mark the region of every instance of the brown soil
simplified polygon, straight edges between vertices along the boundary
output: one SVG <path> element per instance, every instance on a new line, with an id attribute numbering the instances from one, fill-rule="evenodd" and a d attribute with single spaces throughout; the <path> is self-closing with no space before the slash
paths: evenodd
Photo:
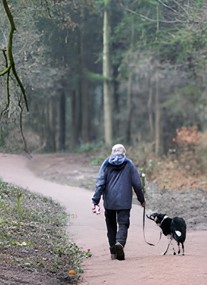
<path id="1" fill-rule="evenodd" d="M 91 214 L 91 192 L 83 189 L 94 190 L 98 167 L 90 165 L 90 158 L 84 155 L 64 154 L 38 155 L 29 160 L 25 157 L 12 155 L 0 155 L 0 175 L 5 181 L 10 182 L 28 189 L 51 197 L 65 206 L 68 213 L 74 217 L 68 229 L 79 246 L 86 250 L 90 249 L 93 256 L 84 263 L 85 271 L 82 284 L 96 285 L 105 284 L 129 285 L 134 284 L 157 285 L 176 284 L 183 285 L 187 284 L 202 285 L 206 284 L 207 270 L 206 264 L 207 258 L 206 237 L 207 239 L 206 225 L 207 209 L 206 205 L 207 191 L 197 189 L 195 184 L 193 189 L 174 191 L 165 189 L 161 191 L 154 183 L 148 183 L 146 190 L 147 209 L 164 212 L 170 216 L 181 215 L 186 219 L 188 229 L 187 238 L 185 246 L 186 250 L 186 256 L 173 256 L 170 250 L 167 256 L 161 256 L 168 242 L 164 236 L 157 246 L 152 247 L 144 243 L 142 227 L 142 209 L 136 202 L 133 206 L 131 214 L 131 222 L 127 244 L 125 249 L 126 261 L 110 261 L 103 212 L 98 216 Z M 49 276 L 40 276 L 35 273 L 15 271 L 8 267 L 3 269 L 0 274 L 1 284 L 46 284 L 55 285 L 57 281 L 51 280 Z M 159 237 L 159 230 L 153 222 L 146 220 L 146 237 L 149 242 L 156 243 Z M 15 279 L 8 283 L 9 276 Z M 50 181 L 43 180 L 40 176 L 46 179 Z"/>

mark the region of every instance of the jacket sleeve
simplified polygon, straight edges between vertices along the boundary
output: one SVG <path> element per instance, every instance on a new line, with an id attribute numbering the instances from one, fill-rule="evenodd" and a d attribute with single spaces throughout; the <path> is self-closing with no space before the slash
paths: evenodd
<path id="1" fill-rule="evenodd" d="M 132 185 L 136 195 L 137 196 L 137 200 L 142 204 L 144 202 L 145 202 L 144 194 L 143 192 L 142 185 L 139 173 L 138 172 L 138 171 L 133 163 L 132 164 Z"/>
<path id="2" fill-rule="evenodd" d="M 105 176 L 107 166 L 108 164 L 108 160 L 105 160 L 101 166 L 99 171 L 98 176 L 96 180 L 96 189 L 94 194 L 92 198 L 92 203 L 95 205 L 99 204 L 101 197 L 105 188 L 106 180 L 106 174 Z"/>

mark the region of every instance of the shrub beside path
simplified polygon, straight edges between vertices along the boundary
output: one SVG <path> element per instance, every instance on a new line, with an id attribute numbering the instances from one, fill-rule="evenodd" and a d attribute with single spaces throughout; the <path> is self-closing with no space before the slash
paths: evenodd
<path id="1" fill-rule="evenodd" d="M 127 244 L 125 249 L 126 261 L 110 260 L 103 211 L 100 216 L 93 215 L 91 211 L 91 192 L 78 187 L 71 187 L 47 181 L 37 176 L 27 167 L 28 159 L 21 155 L 0 154 L 0 178 L 5 181 L 43 195 L 50 197 L 65 206 L 67 212 L 70 216 L 68 230 L 72 238 L 76 243 L 85 250 L 91 249 L 92 257 L 86 260 L 84 264 L 84 271 L 82 285 L 99 285 L 103 284 L 112 285 L 131 285 L 135 284 L 154 285 L 206 285 L 207 271 L 207 231 L 193 231 L 187 232 L 187 238 L 185 246 L 186 256 L 173 256 L 171 252 L 165 256 L 160 255 L 166 248 L 168 241 L 164 236 L 157 246 L 152 247 L 144 243 L 142 225 L 142 208 L 138 205 L 133 205 L 131 213 L 131 222 Z M 153 222 L 146 220 L 146 237 L 149 242 L 156 243 L 159 238 L 159 230 Z"/>

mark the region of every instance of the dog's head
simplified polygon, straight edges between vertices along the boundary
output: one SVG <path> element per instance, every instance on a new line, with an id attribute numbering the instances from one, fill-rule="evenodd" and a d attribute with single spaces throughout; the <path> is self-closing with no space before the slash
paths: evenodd
<path id="1" fill-rule="evenodd" d="M 152 220 L 158 225 L 160 225 L 161 224 L 163 220 L 166 215 L 164 214 L 158 213 L 156 212 L 149 215 L 146 215 L 148 219 Z"/>

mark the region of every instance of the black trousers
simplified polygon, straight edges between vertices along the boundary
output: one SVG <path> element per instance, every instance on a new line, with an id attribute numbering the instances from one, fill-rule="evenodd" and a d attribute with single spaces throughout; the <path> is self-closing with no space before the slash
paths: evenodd
<path id="1" fill-rule="evenodd" d="M 111 254 L 115 254 L 115 246 L 116 242 L 118 242 L 124 246 L 125 246 L 128 234 L 128 230 L 130 225 L 130 209 L 126 210 L 111 210 L 105 209 L 105 218 L 107 230 L 107 235 Z"/>

